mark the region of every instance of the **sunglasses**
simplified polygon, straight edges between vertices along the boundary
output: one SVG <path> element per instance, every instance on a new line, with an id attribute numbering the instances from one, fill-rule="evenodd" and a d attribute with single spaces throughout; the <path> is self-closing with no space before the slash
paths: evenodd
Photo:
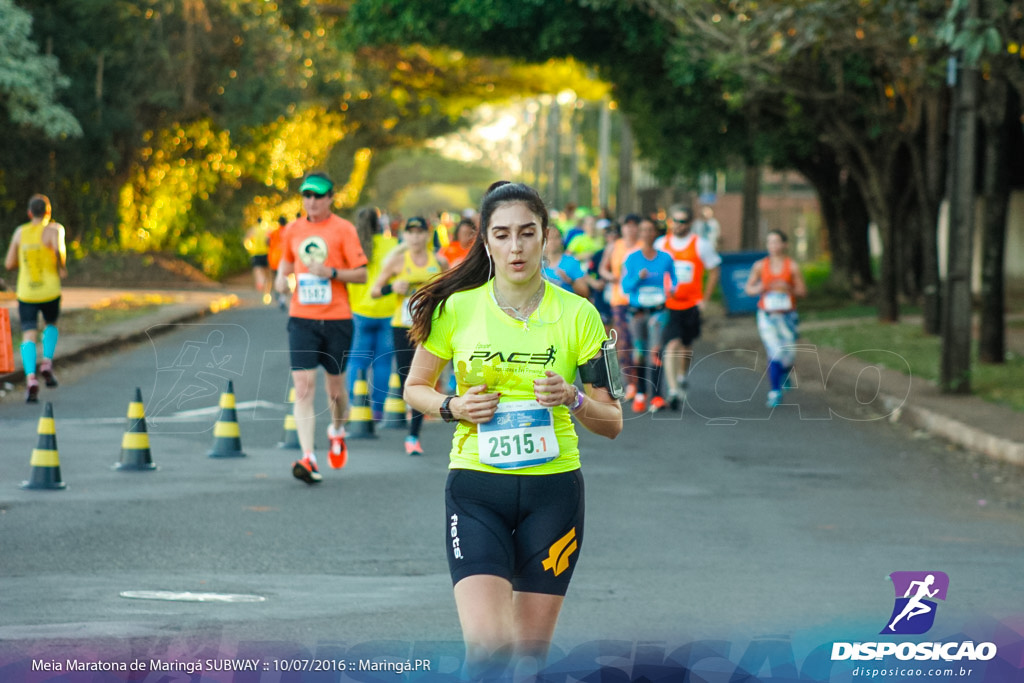
<path id="1" fill-rule="evenodd" d="M 311 198 L 320 199 L 326 196 L 326 193 L 318 193 L 308 190 L 302 192 L 302 197 L 307 198 Z"/>

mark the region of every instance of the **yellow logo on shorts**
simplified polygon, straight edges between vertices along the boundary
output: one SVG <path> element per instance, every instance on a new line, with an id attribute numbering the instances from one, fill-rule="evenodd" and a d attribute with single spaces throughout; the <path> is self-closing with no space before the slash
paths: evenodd
<path id="1" fill-rule="evenodd" d="M 577 547 L 575 526 L 564 536 L 553 544 L 549 549 L 549 554 L 548 558 L 542 561 L 542 565 L 545 570 L 552 570 L 556 577 L 569 568 L 569 556 L 576 551 Z"/>

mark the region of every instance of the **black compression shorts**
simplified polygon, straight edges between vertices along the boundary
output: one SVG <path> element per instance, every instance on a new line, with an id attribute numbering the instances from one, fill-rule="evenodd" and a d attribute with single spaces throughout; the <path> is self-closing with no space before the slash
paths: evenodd
<path id="1" fill-rule="evenodd" d="M 446 549 L 453 584 L 472 575 L 494 575 L 510 580 L 515 591 L 565 596 L 582 547 L 584 520 L 584 484 L 581 470 L 547 475 L 519 475 L 454 469 L 449 472 L 446 488 Z"/>
<path id="2" fill-rule="evenodd" d="M 25 302 L 18 299 L 19 317 L 22 331 L 35 330 L 38 328 L 38 316 L 41 313 L 46 324 L 51 325 L 56 324 L 60 313 L 61 296 L 56 298 L 50 301 L 37 303 Z"/>

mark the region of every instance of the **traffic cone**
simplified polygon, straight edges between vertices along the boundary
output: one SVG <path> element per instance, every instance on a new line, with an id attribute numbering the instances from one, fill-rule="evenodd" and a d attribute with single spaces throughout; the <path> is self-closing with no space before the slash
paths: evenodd
<path id="1" fill-rule="evenodd" d="M 114 469 L 123 470 L 153 470 L 157 468 L 152 460 L 145 416 L 145 412 L 140 388 L 136 388 L 135 400 L 129 404 L 127 415 L 127 427 L 122 439 L 122 446 L 120 460 Z"/>
<path id="2" fill-rule="evenodd" d="M 348 421 L 346 425 L 346 436 L 353 439 L 368 438 L 377 438 L 375 432 L 368 392 L 368 387 L 365 370 L 358 370 L 353 389 Z"/>
<path id="3" fill-rule="evenodd" d="M 38 423 L 37 432 L 39 437 L 37 447 L 32 451 L 31 460 L 32 471 L 30 480 L 23 482 L 21 488 L 26 489 L 40 489 L 63 490 L 66 486 L 61 477 L 58 452 L 53 415 L 52 403 L 46 402 L 42 416 Z"/>
<path id="4" fill-rule="evenodd" d="M 281 442 L 278 443 L 278 448 L 285 449 L 300 449 L 301 447 L 298 439 L 293 407 L 290 407 L 284 421 L 284 434 Z M 293 406 L 295 401 L 295 390 L 293 386 L 289 391 L 288 402 L 289 406 Z"/>
<path id="5" fill-rule="evenodd" d="M 397 372 L 392 372 L 389 381 L 389 386 L 388 395 L 385 401 L 383 409 L 383 419 L 382 424 L 383 428 L 402 429 L 407 428 L 406 411 L 406 405 L 402 397 L 402 390 L 400 377 Z"/>
<path id="6" fill-rule="evenodd" d="M 245 453 L 241 449 L 240 435 L 235 406 L 235 398 L 233 390 L 233 382 L 229 380 L 226 392 L 220 396 L 220 416 L 214 427 L 214 444 L 207 456 L 214 458 L 245 457 Z"/>

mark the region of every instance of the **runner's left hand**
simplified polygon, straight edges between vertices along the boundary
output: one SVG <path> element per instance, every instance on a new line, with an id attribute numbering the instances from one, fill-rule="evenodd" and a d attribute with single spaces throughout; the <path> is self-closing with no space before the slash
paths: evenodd
<path id="1" fill-rule="evenodd" d="M 567 404 L 572 397 L 572 389 L 562 376 L 548 369 L 543 377 L 534 380 L 534 391 L 537 402 L 546 407 L 554 407 Z"/>

